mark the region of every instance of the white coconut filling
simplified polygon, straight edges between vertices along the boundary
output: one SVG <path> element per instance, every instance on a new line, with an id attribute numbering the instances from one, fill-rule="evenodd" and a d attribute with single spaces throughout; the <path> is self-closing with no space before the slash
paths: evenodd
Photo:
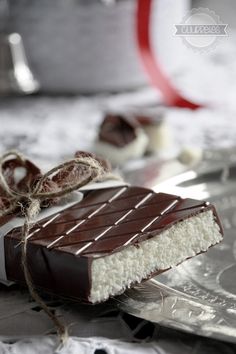
<path id="1" fill-rule="evenodd" d="M 99 258 L 93 260 L 91 270 L 92 288 L 91 286 L 90 301 L 93 303 L 104 301 L 110 297 L 121 293 L 135 282 L 140 282 L 147 277 L 153 272 L 170 268 L 177 265 L 189 257 L 192 257 L 201 252 L 206 250 L 211 246 L 221 241 L 222 237 L 219 226 L 216 221 L 212 211 L 208 210 L 176 224 L 160 234 L 148 240 L 141 242 L 138 247 L 131 245 L 124 249 L 111 255 Z"/>
<path id="2" fill-rule="evenodd" d="M 138 128 L 136 131 L 137 136 L 136 137 L 132 142 L 123 147 L 118 147 L 108 143 L 101 141 L 96 141 L 95 146 L 96 153 L 102 155 L 113 163 L 119 165 L 132 158 L 137 158 L 141 157 L 144 153 L 146 149 L 148 143 L 148 139 L 146 135 L 143 131 L 143 130 Z"/>
<path id="3" fill-rule="evenodd" d="M 143 128 L 149 140 L 148 146 L 147 147 L 147 151 L 152 152 L 156 152 L 165 151 L 165 149 L 169 148 L 171 144 L 171 136 L 170 131 L 166 123 L 165 122 L 161 122 L 158 124 L 157 122 L 156 124 L 144 125 Z"/>

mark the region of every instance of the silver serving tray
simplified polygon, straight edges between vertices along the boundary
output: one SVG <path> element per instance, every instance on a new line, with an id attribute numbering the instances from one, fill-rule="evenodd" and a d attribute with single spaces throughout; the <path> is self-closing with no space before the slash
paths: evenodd
<path id="1" fill-rule="evenodd" d="M 216 159 L 205 160 L 197 171 L 188 171 L 172 178 L 165 182 L 152 187 L 156 190 L 160 190 L 198 199 L 207 199 L 215 204 L 224 227 L 225 235 L 223 242 L 212 248 L 206 253 L 193 258 L 174 268 L 126 292 L 119 300 L 119 307 L 130 314 L 165 326 L 199 335 L 236 343 L 236 168 L 235 159 L 226 154 Z"/>

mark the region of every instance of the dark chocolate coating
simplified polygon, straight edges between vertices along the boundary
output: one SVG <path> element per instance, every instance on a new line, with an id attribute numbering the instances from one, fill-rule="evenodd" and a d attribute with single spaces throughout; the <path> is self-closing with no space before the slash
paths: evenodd
<path id="1" fill-rule="evenodd" d="M 136 126 L 134 122 L 124 116 L 120 115 L 108 114 L 104 119 L 103 123 L 101 125 L 99 133 L 99 140 L 110 144 L 119 148 L 123 147 L 135 140 L 137 136 L 136 133 Z"/>
<path id="2" fill-rule="evenodd" d="M 176 223 L 207 210 L 212 210 L 217 221 L 220 225 L 214 206 L 205 202 L 189 199 L 182 199 L 174 195 L 159 193 L 143 188 L 137 187 L 122 186 L 118 187 L 87 192 L 81 202 L 66 210 L 42 221 L 33 227 L 28 242 L 28 264 L 35 286 L 45 289 L 50 292 L 81 300 L 88 301 L 91 287 L 91 264 L 94 258 L 107 256 L 131 245 L 137 246 L 141 242 L 159 234 Z M 7 276 L 9 280 L 24 282 L 24 278 L 21 267 L 21 248 L 19 244 L 21 237 L 21 230 L 17 228 L 4 237 Z"/>

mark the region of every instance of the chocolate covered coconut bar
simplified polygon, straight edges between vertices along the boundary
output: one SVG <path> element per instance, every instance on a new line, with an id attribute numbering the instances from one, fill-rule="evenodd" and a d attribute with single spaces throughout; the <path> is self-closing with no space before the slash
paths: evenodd
<path id="1" fill-rule="evenodd" d="M 35 225 L 28 238 L 28 266 L 35 286 L 53 293 L 91 303 L 97 303 L 102 302 L 113 296 L 120 294 L 133 285 L 175 266 L 187 259 L 207 250 L 211 246 L 216 244 L 222 240 L 222 229 L 214 206 L 206 202 L 190 199 L 183 199 L 177 196 L 161 193 L 156 193 L 148 189 L 129 186 L 122 186 L 85 192 L 83 200 L 70 208 L 47 218 Z M 21 249 L 20 245 L 21 235 L 21 228 L 15 228 L 4 237 L 6 272 L 9 280 L 24 283 L 24 277 L 21 267 Z"/>

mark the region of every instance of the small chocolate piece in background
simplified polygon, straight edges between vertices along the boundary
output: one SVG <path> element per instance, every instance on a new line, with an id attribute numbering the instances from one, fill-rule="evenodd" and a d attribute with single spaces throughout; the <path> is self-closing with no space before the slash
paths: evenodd
<path id="1" fill-rule="evenodd" d="M 135 121 L 119 114 L 107 114 L 104 119 L 101 125 L 99 133 L 99 140 L 113 145 L 119 148 L 126 146 L 137 138 L 136 127 L 137 129 L 137 122 L 135 125 Z"/>
<path id="2" fill-rule="evenodd" d="M 133 117 L 125 114 L 108 113 L 105 116 L 103 121 L 100 126 L 97 139 L 94 146 L 96 153 L 110 160 L 113 165 L 121 165 L 127 161 L 131 159 L 140 158 L 145 154 L 146 148 L 148 144 L 148 139 L 144 131 L 141 127 L 139 123 L 134 120 Z"/>
<path id="3" fill-rule="evenodd" d="M 141 109 L 134 108 L 118 113 L 106 113 L 100 127 L 94 149 L 97 153 L 109 159 L 113 165 L 121 165 L 130 160 L 141 158 L 148 154 L 160 155 L 167 152 L 171 144 L 170 132 L 165 119 L 165 113 L 164 109 L 143 108 Z"/>

